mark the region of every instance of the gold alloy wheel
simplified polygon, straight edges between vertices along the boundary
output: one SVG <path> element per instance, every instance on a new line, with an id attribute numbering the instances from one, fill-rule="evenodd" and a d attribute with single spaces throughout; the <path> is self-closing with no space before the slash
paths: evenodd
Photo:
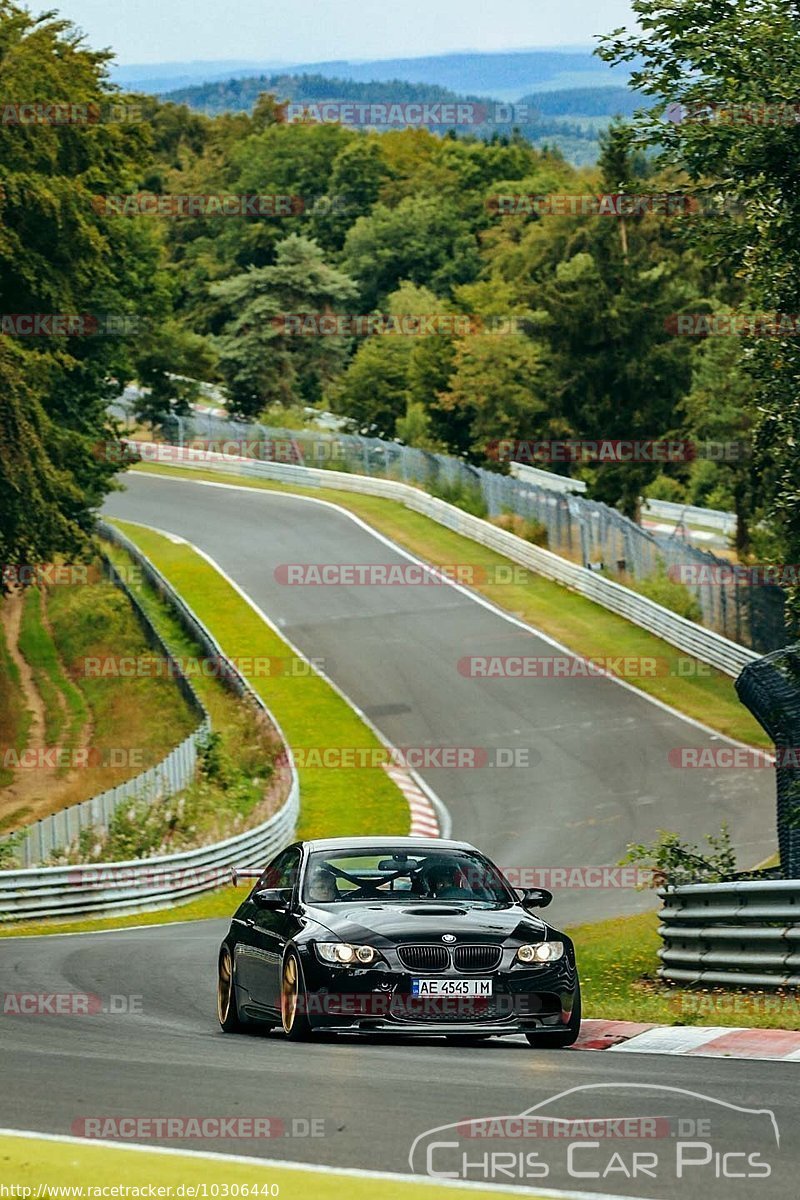
<path id="1" fill-rule="evenodd" d="M 218 1019 L 221 1025 L 225 1024 L 229 1017 L 232 995 L 232 972 L 230 952 L 226 949 L 220 957 L 218 977 L 217 998 Z"/>
<path id="2" fill-rule="evenodd" d="M 286 959 L 283 969 L 281 991 L 281 1016 L 284 1032 L 290 1034 L 294 1026 L 297 1013 L 298 999 L 298 971 L 296 958 L 290 954 Z"/>

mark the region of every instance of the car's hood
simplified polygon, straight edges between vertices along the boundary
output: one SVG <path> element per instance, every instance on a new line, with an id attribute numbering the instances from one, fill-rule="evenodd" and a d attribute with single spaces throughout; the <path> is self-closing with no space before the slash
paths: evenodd
<path id="1" fill-rule="evenodd" d="M 374 936 L 392 942 L 441 941 L 443 934 L 453 934 L 457 940 L 500 941 L 512 936 L 524 941 L 541 939 L 548 927 L 544 922 L 517 905 L 483 907 L 431 902 L 394 902 L 387 904 L 371 901 L 362 903 L 321 905 L 308 906 L 308 915 L 343 940 L 362 941 Z"/>

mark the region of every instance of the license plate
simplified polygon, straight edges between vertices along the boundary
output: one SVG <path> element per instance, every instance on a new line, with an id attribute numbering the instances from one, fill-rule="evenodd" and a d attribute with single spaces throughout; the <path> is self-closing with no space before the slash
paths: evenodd
<path id="1" fill-rule="evenodd" d="M 492 996 L 492 979 L 412 979 L 412 995 L 433 997 L 450 996 L 487 997 Z"/>

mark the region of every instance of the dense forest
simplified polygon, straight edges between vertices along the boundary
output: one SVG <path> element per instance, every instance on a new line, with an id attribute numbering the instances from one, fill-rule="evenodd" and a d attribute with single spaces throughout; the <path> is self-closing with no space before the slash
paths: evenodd
<path id="1" fill-rule="evenodd" d="M 610 61 L 640 63 L 632 81 L 655 107 L 630 124 L 615 122 L 604 136 L 598 164 L 576 168 L 554 147 L 537 147 L 513 128 L 485 137 L 416 127 L 378 132 L 308 119 L 285 120 L 288 83 L 256 96 L 251 111 L 208 116 L 150 96 L 125 97 L 109 85 L 107 57 L 87 49 L 69 25 L 49 15 L 37 20 L 8 0 L 0 0 L 0 55 L 5 109 L 0 127 L 0 285 L 3 313 L 111 314 L 102 336 L 3 336 L 0 340 L 0 561 L 30 560 L 79 548 L 117 464 L 94 448 L 114 435 L 105 411 L 109 400 L 130 379 L 147 387 L 141 414 L 156 424 L 187 409 L 199 378 L 224 387 L 232 413 L 282 423 L 311 406 L 335 410 L 360 429 L 492 465 L 488 448 L 499 439 L 686 439 L 699 446 L 735 446 L 735 454 L 698 453 L 692 461 L 560 466 L 582 475 L 592 495 L 633 514 L 642 493 L 737 510 L 742 550 L 795 563 L 800 532 L 794 449 L 800 431 L 796 380 L 800 365 L 796 336 L 784 330 L 749 337 L 736 313 L 798 313 L 797 131 L 784 123 L 711 119 L 664 121 L 664 105 L 679 102 L 690 112 L 775 96 L 771 59 L 782 61 L 782 92 L 791 97 L 800 73 L 800 45 L 795 24 L 777 0 L 732 0 L 713 12 L 700 0 L 681 4 L 681 29 L 656 0 L 635 0 L 648 35 L 608 40 L 602 52 Z M 335 336 L 298 334 L 286 314 L 395 317 L 368 333 L 342 321 Z M 635 203 L 596 213 L 587 205 L 542 204 L 540 197 L 694 197 L 692 204 Z M 88 120 L 29 122 L 14 106 L 32 98 L 87 108 Z M 675 323 L 681 314 L 732 314 L 727 336 L 709 336 L 710 322 Z M 423 336 L 397 336 L 398 318 L 423 317 Z"/>

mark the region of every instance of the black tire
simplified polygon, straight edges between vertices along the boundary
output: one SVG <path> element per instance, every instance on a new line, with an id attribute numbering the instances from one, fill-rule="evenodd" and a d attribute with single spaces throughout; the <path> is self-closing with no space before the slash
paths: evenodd
<path id="1" fill-rule="evenodd" d="M 561 1048 L 568 1047 L 574 1044 L 580 1033 L 582 1008 L 580 986 L 577 985 L 575 1002 L 567 1025 L 561 1031 L 549 1033 L 537 1032 L 525 1034 L 530 1046 L 537 1048 Z"/>
<path id="2" fill-rule="evenodd" d="M 307 1014 L 306 993 L 302 969 L 298 954 L 293 948 L 285 954 L 281 975 L 281 1022 L 285 1036 L 292 1041 L 306 1040 L 311 1035 L 311 1027 Z"/>
<path id="3" fill-rule="evenodd" d="M 239 1017 L 234 980 L 233 958 L 229 947 L 224 944 L 220 951 L 218 966 L 217 1005 L 217 1012 L 219 1023 L 223 1031 L 227 1033 L 243 1032 L 244 1024 Z"/>

